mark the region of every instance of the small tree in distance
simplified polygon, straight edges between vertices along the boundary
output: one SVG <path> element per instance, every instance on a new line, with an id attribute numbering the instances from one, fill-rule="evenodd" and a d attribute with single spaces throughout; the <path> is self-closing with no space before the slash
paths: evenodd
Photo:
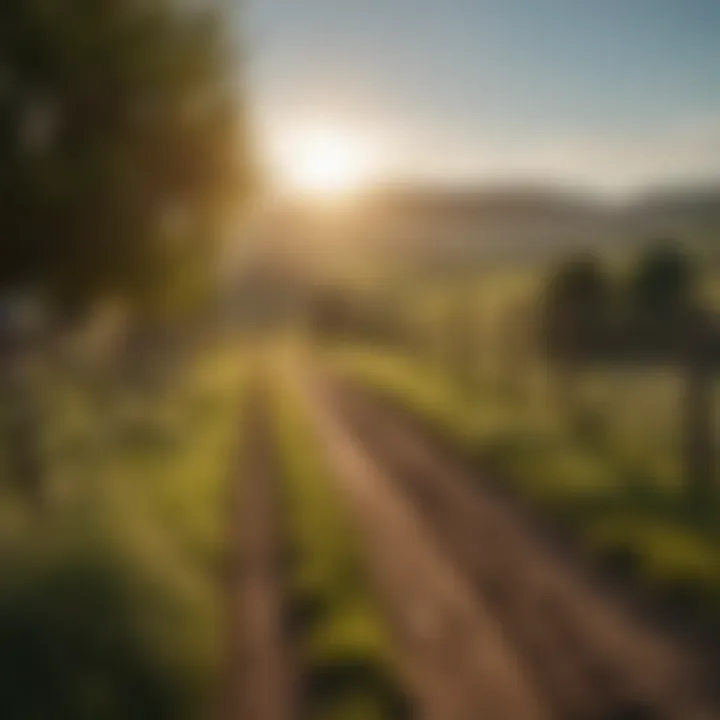
<path id="1" fill-rule="evenodd" d="M 638 322 L 664 324 L 673 319 L 688 313 L 692 307 L 696 285 L 696 271 L 690 259 L 677 245 L 665 240 L 660 240 L 651 244 L 637 262 L 629 281 L 628 309 Z"/>
<path id="2" fill-rule="evenodd" d="M 712 383 L 720 361 L 720 334 L 713 316 L 696 305 L 697 277 L 694 267 L 681 248 L 666 241 L 651 245 L 638 259 L 626 285 L 618 295 L 625 301 L 610 313 L 609 291 L 599 266 L 593 261 L 569 262 L 548 282 L 543 329 L 546 351 L 554 367 L 558 370 L 558 387 L 563 396 L 568 393 L 571 380 L 582 368 L 631 366 L 648 367 L 672 367 L 680 371 L 685 391 L 680 416 L 684 463 L 688 498 L 702 503 L 714 494 L 714 467 Z"/>
<path id="3" fill-rule="evenodd" d="M 611 318 L 611 288 L 603 267 L 597 259 L 588 255 L 581 255 L 566 262 L 558 268 L 548 283 L 544 294 L 542 325 L 543 344 L 550 358 L 553 371 L 553 382 L 558 402 L 568 416 L 572 431 L 584 437 L 595 432 L 598 415 L 582 404 L 579 391 L 579 373 L 586 357 L 606 336 Z"/>
<path id="4" fill-rule="evenodd" d="M 569 358 L 578 354 L 586 344 L 592 344 L 606 328 L 609 319 L 610 301 L 610 287 L 601 263 L 595 257 L 583 255 L 566 262 L 558 268 L 549 282 L 545 291 L 543 329 L 546 344 L 550 351 Z"/>

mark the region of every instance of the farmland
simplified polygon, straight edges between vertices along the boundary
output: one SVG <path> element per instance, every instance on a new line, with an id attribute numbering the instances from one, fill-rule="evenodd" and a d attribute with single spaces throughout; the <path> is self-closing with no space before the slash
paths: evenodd
<path id="1" fill-rule="evenodd" d="M 44 465 L 52 470 L 53 497 L 41 511 L 28 508 L 17 488 L 3 483 L 2 580 L 0 584 L 0 635 L 3 644 L 0 701 L 4 717 L 111 718 L 195 718 L 210 704 L 222 659 L 219 574 L 226 549 L 226 524 L 222 515 L 230 464 L 236 451 L 244 373 L 235 342 L 206 348 L 197 359 L 178 371 L 169 387 L 141 388 L 125 379 L 92 372 L 93 364 L 73 372 L 56 363 L 47 369 L 42 424 L 45 438 Z M 103 383 L 101 407 L 96 404 L 97 391 L 93 381 Z"/>
<path id="2" fill-rule="evenodd" d="M 720 86 L 717 82 L 720 12 L 705 0 L 621 3 L 272 0 L 1 0 L 0 5 L 0 720 L 720 720 Z"/>
<path id="3" fill-rule="evenodd" d="M 115 407 L 92 411 L 86 373 L 63 385 L 47 415 L 48 451 L 60 478 L 41 533 L 18 501 L 6 527 L 2 624 L 17 661 L 5 672 L 13 679 L 10 718 L 49 702 L 67 717 L 198 717 L 210 709 L 221 717 L 401 718 L 499 716 L 509 708 L 516 718 L 591 717 L 596 707 L 606 714 L 657 710 L 667 717 L 701 717 L 714 702 L 705 680 L 714 662 L 707 634 L 717 628 L 720 548 L 711 509 L 686 505 L 680 464 L 671 444 L 678 379 L 663 373 L 589 374 L 583 381 L 588 398 L 603 397 L 602 413 L 628 412 L 625 422 L 578 439 L 543 374 L 541 360 L 525 358 L 530 370 L 507 375 L 498 359 L 470 366 L 454 352 L 410 353 L 397 343 L 329 341 L 296 330 L 280 339 L 222 341 L 182 368 L 184 393 L 127 385 Z M 59 666 L 25 664 L 19 643 L 27 648 L 29 628 L 78 650 Z M 57 682 L 41 698 L 29 692 L 39 673 Z M 102 693 L 92 694 L 83 667 L 89 657 Z M 71 429 L 81 427 L 85 445 L 72 445 Z M 496 286 L 515 291 L 526 286 L 517 280 Z M 61 666 L 80 674 L 63 677 Z"/>

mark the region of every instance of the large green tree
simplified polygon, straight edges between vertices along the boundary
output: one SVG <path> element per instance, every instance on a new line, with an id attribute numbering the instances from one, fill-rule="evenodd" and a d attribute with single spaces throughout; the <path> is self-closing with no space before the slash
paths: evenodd
<path id="1" fill-rule="evenodd" d="M 170 288 L 199 286 L 223 222 L 246 188 L 247 151 L 238 114 L 238 86 L 231 46 L 221 15 L 206 3 L 171 0 L 1 0 L 0 15 L 0 292 L 35 292 L 59 309 L 80 310 L 108 295 L 146 302 Z"/>
<path id="2" fill-rule="evenodd" d="M 135 329 L 156 328 L 158 312 L 189 305 L 206 288 L 212 276 L 217 242 L 247 188 L 248 155 L 238 104 L 238 82 L 227 16 L 208 0 L 0 0 L 0 401 L 9 419 L 5 441 L 12 475 L 33 501 L 42 502 L 45 494 L 36 405 L 25 352 L 33 348 L 18 331 L 28 324 L 7 321 L 6 309 L 17 307 L 17 298 L 42 301 L 54 329 L 72 327 L 106 299 L 120 300 L 135 318 Z"/>

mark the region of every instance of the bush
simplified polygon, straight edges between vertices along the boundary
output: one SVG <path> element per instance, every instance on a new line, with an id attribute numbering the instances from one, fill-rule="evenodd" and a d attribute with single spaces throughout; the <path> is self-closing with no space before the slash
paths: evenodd
<path id="1" fill-rule="evenodd" d="M 4 590 L 0 597 L 0 645 L 3 649 L 0 665 L 0 705 L 7 720 L 26 720 L 52 717 L 61 720 L 110 720 L 130 718 L 155 720 L 199 717 L 202 700 L 201 685 L 193 667 L 175 632 L 187 622 L 193 622 L 193 606 L 178 588 L 129 556 L 102 544 L 93 548 L 75 548 L 34 560 L 33 566 L 17 569 L 13 577 L 4 577 Z"/>
<path id="2" fill-rule="evenodd" d="M 43 517 L 18 517 L 0 544 L 0 710 L 3 720 L 164 720 L 193 720 L 205 716 L 221 656 L 217 630 L 221 605 L 219 576 L 224 520 L 222 497 L 234 456 L 242 374 L 236 346 L 208 348 L 171 394 L 161 397 L 133 397 L 131 391 L 120 393 L 120 406 L 103 406 L 101 418 L 80 402 L 82 384 L 53 408 L 59 420 L 85 407 L 88 423 L 78 425 L 82 445 L 72 453 L 65 452 L 67 444 L 78 439 L 61 433 L 53 442 L 50 461 L 65 485 L 63 499 Z"/>

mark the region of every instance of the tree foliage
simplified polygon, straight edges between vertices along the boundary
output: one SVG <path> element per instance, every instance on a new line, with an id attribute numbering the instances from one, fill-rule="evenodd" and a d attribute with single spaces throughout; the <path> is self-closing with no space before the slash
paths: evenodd
<path id="1" fill-rule="evenodd" d="M 545 291 L 543 327 L 545 341 L 552 351 L 558 351 L 564 353 L 573 353 L 588 342 L 592 342 L 604 328 L 608 318 L 611 292 L 609 283 L 603 268 L 599 261 L 590 256 L 581 256 L 567 261 L 557 269 Z"/>
<path id="2" fill-rule="evenodd" d="M 667 319 L 667 315 L 688 308 L 692 300 L 696 280 L 695 270 L 688 256 L 675 244 L 665 241 L 660 241 L 652 244 L 638 260 L 629 283 L 629 299 L 632 311 L 642 316 L 654 316 L 660 320 Z"/>
<path id="3" fill-rule="evenodd" d="M 245 185 L 247 163 L 237 111 L 237 87 L 228 39 L 217 13 L 198 4 L 168 0 L 2 0 L 0 10 L 0 293 L 18 290 L 35 292 L 64 308 L 82 308 L 107 294 L 146 301 L 156 289 L 199 283 L 221 221 Z"/>

